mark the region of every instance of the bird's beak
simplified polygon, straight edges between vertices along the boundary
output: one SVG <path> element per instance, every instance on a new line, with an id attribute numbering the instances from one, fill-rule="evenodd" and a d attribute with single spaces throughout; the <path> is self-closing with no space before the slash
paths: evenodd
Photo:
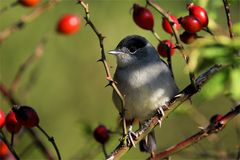
<path id="1" fill-rule="evenodd" d="M 107 53 L 115 55 L 123 54 L 124 52 L 120 50 L 111 50 Z"/>

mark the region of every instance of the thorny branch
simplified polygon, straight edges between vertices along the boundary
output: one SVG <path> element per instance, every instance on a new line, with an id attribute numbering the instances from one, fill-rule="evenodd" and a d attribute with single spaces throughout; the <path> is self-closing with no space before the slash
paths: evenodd
<path id="1" fill-rule="evenodd" d="M 168 115 L 180 105 L 191 97 L 198 92 L 207 81 L 216 73 L 224 68 L 229 66 L 218 65 L 214 65 L 205 72 L 198 77 L 195 81 L 195 87 L 194 87 L 190 84 L 177 95 L 171 99 L 167 105 L 162 106 L 163 109 L 165 114 L 164 117 L 163 117 L 157 113 L 148 121 L 146 126 L 145 127 L 140 129 L 135 132 L 136 136 L 135 138 L 134 136 L 134 141 L 135 145 L 137 143 L 147 135 L 152 129 L 158 125 L 158 122 L 159 118 L 165 119 Z M 132 146 L 131 143 L 129 146 L 125 145 L 121 145 L 123 144 L 121 142 L 108 157 L 108 160 L 117 159 L 121 158 Z"/>
<path id="2" fill-rule="evenodd" d="M 197 133 L 190 137 L 171 147 L 170 147 L 164 151 L 154 155 L 156 156 L 152 158 L 150 157 L 147 159 L 151 160 L 156 160 L 161 159 L 167 157 L 172 154 L 182 150 L 183 149 L 199 141 L 204 138 L 205 138 L 214 133 L 216 133 L 222 130 L 227 124 L 230 120 L 237 116 L 240 112 L 240 105 L 236 105 L 232 110 L 227 113 L 219 120 L 213 123 L 209 123 L 209 125 L 205 128 L 201 130 Z"/>
<path id="3" fill-rule="evenodd" d="M 43 12 L 49 9 L 50 9 L 60 1 L 58 0 L 48 0 L 50 1 L 46 1 L 45 3 L 38 7 L 32 12 L 28 15 L 25 15 L 21 17 L 18 21 L 6 28 L 2 31 L 0 33 L 0 44 L 6 39 L 13 33 L 23 28 L 25 25 L 26 24 L 32 21 L 37 18 L 40 14 L 45 13 Z"/>
<path id="4" fill-rule="evenodd" d="M 81 0 L 78 1 L 78 2 L 83 8 L 85 12 L 86 16 L 83 18 L 87 21 L 86 22 L 92 29 L 97 36 L 99 40 L 99 44 L 101 49 L 101 59 L 97 60 L 100 61 L 103 63 L 107 78 L 106 78 L 108 81 L 108 85 L 106 86 L 111 86 L 115 91 L 118 95 L 121 100 L 122 106 L 122 114 L 124 114 L 124 105 L 125 107 L 124 97 L 121 93 L 117 87 L 115 82 L 114 81 L 110 72 L 109 66 L 106 59 L 104 45 L 103 46 L 103 41 L 105 37 L 100 33 L 90 19 L 90 14 L 88 6 L 88 4 L 86 4 Z M 122 123 L 124 124 L 123 131 L 124 131 L 123 134 L 126 130 L 126 123 Z M 123 115 L 122 115 L 123 117 L 125 116 Z"/>
<path id="5" fill-rule="evenodd" d="M 230 36 L 230 38 L 233 38 L 234 36 L 232 29 L 232 21 L 230 12 L 230 8 L 228 0 L 223 0 L 225 10 L 226 14 L 228 27 Z"/>

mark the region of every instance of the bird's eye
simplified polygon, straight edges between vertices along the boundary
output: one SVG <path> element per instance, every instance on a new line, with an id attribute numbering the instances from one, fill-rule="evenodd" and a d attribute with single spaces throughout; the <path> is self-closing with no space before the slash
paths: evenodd
<path id="1" fill-rule="evenodd" d="M 131 53 L 133 53 L 138 49 L 134 46 L 132 46 L 128 48 Z"/>

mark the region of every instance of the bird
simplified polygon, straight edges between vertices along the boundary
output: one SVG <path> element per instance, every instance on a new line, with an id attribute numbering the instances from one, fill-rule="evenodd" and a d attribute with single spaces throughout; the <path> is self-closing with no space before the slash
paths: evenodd
<path id="1" fill-rule="evenodd" d="M 168 66 L 159 56 L 157 51 L 149 41 L 145 38 L 141 36 L 137 35 L 129 35 L 121 40 L 117 46 L 114 50 L 109 51 L 109 53 L 115 55 L 117 60 L 117 66 L 114 74 L 113 79 L 118 89 L 123 96 L 125 104 L 124 106 L 124 118 L 129 121 L 133 121 L 135 119 L 139 120 L 140 126 L 145 124 L 143 123 L 150 118 L 155 114 L 157 109 L 165 104 L 173 97 L 178 93 L 178 88 L 175 82 L 171 72 Z M 140 150 L 147 151 L 151 153 L 155 152 L 156 148 L 156 142 L 153 130 L 145 139 L 140 147 Z M 122 109 L 122 104 L 120 98 L 115 90 L 113 90 L 112 95 L 113 102 L 120 113 L 121 113 Z"/>

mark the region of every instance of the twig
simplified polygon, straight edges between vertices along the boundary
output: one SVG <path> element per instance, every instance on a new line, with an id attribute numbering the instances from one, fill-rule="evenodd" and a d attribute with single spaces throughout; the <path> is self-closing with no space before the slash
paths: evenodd
<path id="1" fill-rule="evenodd" d="M 48 135 L 48 134 L 42 127 L 38 125 L 37 127 L 48 139 L 52 144 L 53 145 L 56 152 L 59 160 L 61 160 L 61 156 L 58 148 L 55 142 L 54 137 Z"/>
<path id="2" fill-rule="evenodd" d="M 163 120 L 174 110 L 181 104 L 187 100 L 201 89 L 204 84 L 216 73 L 227 66 L 219 65 L 214 65 L 205 72 L 198 77 L 195 81 L 195 87 L 194 87 L 190 84 L 177 95 L 171 99 L 167 105 L 162 106 L 163 110 L 164 110 L 165 116 L 160 115 L 156 113 L 156 115 L 151 118 L 143 128 L 141 128 L 135 132 L 136 136 L 136 138 L 134 138 L 134 143 L 136 144 L 148 134 L 158 123 L 159 118 L 162 118 Z M 118 159 L 124 155 L 132 146 L 131 144 L 127 146 L 120 143 L 108 157 L 109 160 L 116 159 Z"/>
<path id="3" fill-rule="evenodd" d="M 59 0 L 50 0 L 48 1 L 47 1 L 40 6 L 38 7 L 32 12 L 28 15 L 25 15 L 20 18 L 20 20 L 6 28 L 1 32 L 0 33 L 0 44 L 6 39 L 13 33 L 23 28 L 25 25 L 26 24 L 34 20 L 35 19 L 41 14 L 45 11 L 51 8 L 59 2 Z"/>
<path id="4" fill-rule="evenodd" d="M 102 146 L 102 150 L 104 154 L 104 155 L 106 159 L 107 157 L 106 145 L 104 144 L 100 145 Z"/>
<path id="5" fill-rule="evenodd" d="M 209 123 L 209 125 L 205 128 L 201 130 L 197 133 L 190 137 L 171 147 L 170 147 L 164 151 L 154 155 L 156 156 L 153 158 L 150 157 L 147 159 L 151 160 L 155 160 L 164 158 L 177 152 L 199 141 L 204 138 L 205 138 L 214 133 L 216 133 L 222 130 L 227 124 L 230 120 L 237 116 L 240 112 L 240 104 L 233 109 L 227 113 L 219 120 L 213 123 Z"/>
<path id="6" fill-rule="evenodd" d="M 228 0 L 223 0 L 225 10 L 226 14 L 228 27 L 230 36 L 230 38 L 234 38 L 234 35 L 232 29 L 232 21 L 230 12 L 230 8 L 229 5 Z"/>
<path id="7" fill-rule="evenodd" d="M 48 160 L 54 160 L 54 158 L 52 154 L 43 143 L 35 131 L 31 130 L 33 129 L 26 128 L 26 130 L 34 140 L 36 145 L 37 145 L 39 149 L 43 154 L 44 155 L 45 155 Z M 13 96 L 5 86 L 5 85 L 0 82 L 0 92 L 11 105 L 16 105 L 20 104 Z"/>
<path id="8" fill-rule="evenodd" d="M 0 14 L 4 13 L 4 12 L 13 7 L 17 6 L 19 3 L 19 1 L 17 0 L 11 3 L 11 4 L 0 9 Z"/>
<path id="9" fill-rule="evenodd" d="M 118 95 L 121 101 L 122 105 L 122 113 L 120 113 L 123 119 L 124 124 L 123 129 L 123 134 L 126 135 L 126 124 L 124 116 L 124 108 L 125 104 L 124 97 L 121 93 L 117 87 L 116 83 L 114 81 L 110 72 L 109 65 L 108 65 L 105 53 L 104 44 L 103 46 L 103 41 L 105 37 L 100 33 L 90 19 L 90 14 L 88 4 L 86 4 L 81 0 L 78 1 L 78 2 L 83 8 L 85 12 L 86 16 L 83 18 L 87 21 L 86 22 L 92 29 L 98 38 L 99 39 L 99 43 L 101 50 L 101 59 L 97 60 L 100 62 L 101 61 L 103 63 L 106 75 L 106 78 L 108 82 L 108 85 L 106 86 L 111 86 L 115 91 Z"/>
<path id="10" fill-rule="evenodd" d="M 19 68 L 15 76 L 14 80 L 13 80 L 10 88 L 10 92 L 12 92 L 16 91 L 16 90 L 23 75 L 23 74 L 26 70 L 34 61 L 34 60 L 38 59 L 42 56 L 44 48 L 45 45 L 47 41 L 46 37 L 44 37 L 39 43 L 35 49 L 33 54 L 30 55 L 27 59 Z"/>
<path id="11" fill-rule="evenodd" d="M 176 46 L 179 50 L 183 57 L 187 65 L 189 62 L 189 58 L 187 54 L 185 52 L 184 48 L 182 44 L 177 30 L 174 26 L 173 23 L 174 25 L 174 23 L 169 14 L 162 9 L 157 3 L 152 0 L 146 0 L 147 4 L 154 8 L 156 11 L 160 13 L 163 17 L 167 19 L 167 20 L 170 24 L 171 27 L 173 31 L 173 34 L 175 38 L 176 42 Z M 190 80 L 192 85 L 194 86 L 194 81 L 195 77 L 193 72 L 190 72 L 189 75 Z"/>
<path id="12" fill-rule="evenodd" d="M 8 143 L 7 137 L 6 139 L 4 132 L 3 134 L 2 130 L 0 130 L 0 139 L 6 144 L 8 148 L 16 159 L 17 160 L 19 160 L 20 159 L 16 152 L 9 142 Z"/>

